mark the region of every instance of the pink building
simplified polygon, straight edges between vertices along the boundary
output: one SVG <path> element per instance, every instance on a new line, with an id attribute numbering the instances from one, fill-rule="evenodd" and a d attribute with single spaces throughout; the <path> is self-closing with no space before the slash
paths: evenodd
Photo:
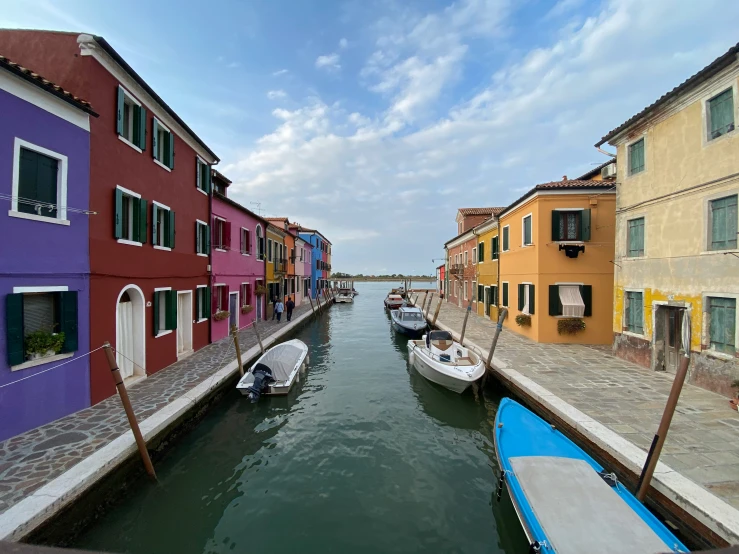
<path id="1" fill-rule="evenodd" d="M 241 328 L 253 322 L 255 318 L 264 319 L 266 311 L 265 296 L 256 294 L 257 287 L 265 287 L 264 239 L 267 222 L 246 208 L 227 197 L 227 191 L 230 181 L 214 169 L 213 174 L 213 199 L 211 225 L 212 274 L 211 279 L 211 341 L 214 342 L 228 336 L 231 325 Z"/>
<path id="2" fill-rule="evenodd" d="M 305 264 L 306 244 L 304 240 L 295 235 L 295 262 L 294 260 L 295 268 L 294 301 L 296 306 L 300 306 L 306 293 L 304 289 L 304 282 L 306 275 L 306 270 L 309 274 L 310 268 L 306 269 Z"/>

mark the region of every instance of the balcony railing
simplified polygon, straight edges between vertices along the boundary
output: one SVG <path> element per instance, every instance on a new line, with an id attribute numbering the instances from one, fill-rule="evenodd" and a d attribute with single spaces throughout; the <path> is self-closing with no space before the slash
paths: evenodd
<path id="1" fill-rule="evenodd" d="M 464 264 L 452 264 L 450 265 L 449 266 L 449 273 L 453 275 L 462 275 L 464 272 Z"/>
<path id="2" fill-rule="evenodd" d="M 287 263 L 286 259 L 275 259 L 274 262 L 274 272 L 277 273 L 282 273 L 282 274 L 286 273 L 286 269 Z"/>

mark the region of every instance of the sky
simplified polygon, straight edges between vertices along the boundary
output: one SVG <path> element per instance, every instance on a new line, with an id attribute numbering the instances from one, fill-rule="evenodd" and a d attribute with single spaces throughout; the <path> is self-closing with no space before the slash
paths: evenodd
<path id="1" fill-rule="evenodd" d="M 0 0 L 0 27 L 40 28 L 101 34 L 220 157 L 218 169 L 233 181 L 228 196 L 265 216 L 286 216 L 306 227 L 318 228 L 333 244 L 332 270 L 353 273 L 431 274 L 444 256 L 443 243 L 456 235 L 455 211 L 460 207 L 506 206 L 537 183 L 576 177 L 609 159 L 593 147 L 598 139 L 738 43 L 739 2 L 727 0 L 351 0 L 215 0 L 210 2 L 130 0 L 123 4 L 96 0 Z"/>

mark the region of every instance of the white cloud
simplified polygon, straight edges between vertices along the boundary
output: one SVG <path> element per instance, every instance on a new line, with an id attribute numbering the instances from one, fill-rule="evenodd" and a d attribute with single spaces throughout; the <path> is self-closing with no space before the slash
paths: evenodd
<path id="1" fill-rule="evenodd" d="M 315 66 L 320 69 L 322 68 L 331 71 L 339 70 L 341 67 L 340 63 L 339 65 L 340 57 L 338 53 L 331 53 L 333 54 L 323 55 L 318 57 L 315 62 Z"/>
<path id="2" fill-rule="evenodd" d="M 287 97 L 287 93 L 283 90 L 279 89 L 281 90 L 271 90 L 267 92 L 267 97 L 271 100 L 282 99 Z"/>
<path id="3" fill-rule="evenodd" d="M 341 38 L 339 41 L 339 48 L 344 49 L 346 49 L 347 48 L 349 44 L 347 39 L 345 38 Z"/>
<path id="4" fill-rule="evenodd" d="M 272 73 L 272 76 L 280 76 L 288 73 L 289 71 L 286 69 L 281 69 Z"/>

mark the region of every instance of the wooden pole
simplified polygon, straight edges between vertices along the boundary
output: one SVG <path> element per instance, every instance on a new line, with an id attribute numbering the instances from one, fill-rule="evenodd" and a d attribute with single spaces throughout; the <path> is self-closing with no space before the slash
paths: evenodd
<path id="1" fill-rule="evenodd" d="M 322 310 L 322 308 L 320 300 L 320 294 L 317 294 L 316 299 L 319 314 Z"/>
<path id="2" fill-rule="evenodd" d="M 436 308 L 435 311 L 432 323 L 432 326 L 435 325 L 440 311 L 442 303 L 442 299 L 440 298 Z"/>
<path id="3" fill-rule="evenodd" d="M 432 292 L 430 296 L 428 304 L 426 308 L 426 312 L 425 317 L 428 318 L 434 295 L 434 292 Z"/>
<path id="4" fill-rule="evenodd" d="M 421 310 L 423 312 L 425 308 L 427 299 L 429 295 L 428 292 L 425 292 L 424 294 L 424 298 L 422 303 Z"/>
<path id="5" fill-rule="evenodd" d="M 507 308 L 503 307 L 499 309 L 499 316 L 486 362 L 486 371 L 483 375 L 482 382 L 483 387 L 487 381 L 488 370 L 492 372 L 493 368 L 492 361 L 494 352 L 496 348 L 499 336 L 502 330 L 504 320 L 507 313 Z"/>
<path id="6" fill-rule="evenodd" d="M 638 483 L 636 496 L 639 501 L 644 501 L 663 446 L 667 436 L 669 429 L 687 373 L 690 361 L 690 317 L 687 312 L 683 315 L 682 332 L 682 342 L 684 350 L 684 354 L 680 361 L 658 430 L 654 437 L 642 472 Z"/>
<path id="7" fill-rule="evenodd" d="M 310 294 L 308 294 L 309 299 L 311 307 L 312 313 L 315 313 L 315 310 L 312 298 Z"/>
<path id="8" fill-rule="evenodd" d="M 470 298 L 463 323 L 462 329 L 460 337 L 460 344 L 464 345 L 463 344 L 468 319 L 471 312 L 472 299 Z"/>
<path id="9" fill-rule="evenodd" d="M 231 332 L 233 339 L 236 352 L 239 370 L 240 375 L 243 376 L 244 374 L 243 366 L 242 362 L 240 346 L 238 338 L 238 331 L 235 324 L 231 326 Z"/>
<path id="10" fill-rule="evenodd" d="M 255 319 L 253 323 L 253 327 L 259 343 L 260 349 L 261 354 L 264 354 L 265 350 L 263 346 L 257 325 L 257 320 Z"/>
<path id="11" fill-rule="evenodd" d="M 108 364 L 112 373 L 113 379 L 120 397 L 130 426 L 132 431 L 145 468 L 150 477 L 156 481 L 157 477 L 142 435 L 124 383 L 119 370 L 111 345 L 106 341 L 104 344 L 104 349 Z"/>

